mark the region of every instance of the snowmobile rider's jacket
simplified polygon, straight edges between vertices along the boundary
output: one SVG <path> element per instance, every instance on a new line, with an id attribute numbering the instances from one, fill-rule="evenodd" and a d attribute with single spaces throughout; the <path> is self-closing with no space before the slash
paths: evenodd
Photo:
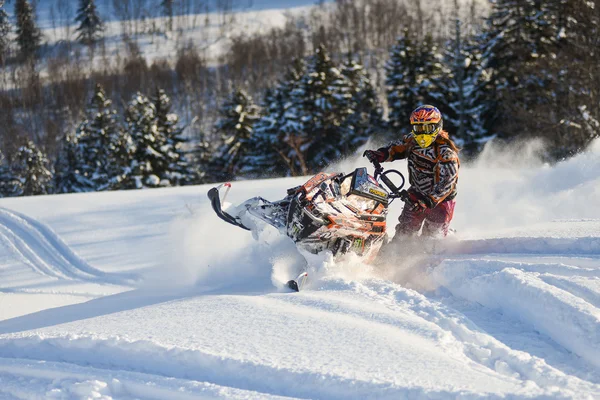
<path id="1" fill-rule="evenodd" d="M 402 159 L 408 159 L 409 181 L 411 185 L 409 191 L 413 191 L 425 200 L 431 209 L 441 202 L 454 199 L 457 193 L 456 188 L 458 180 L 459 160 L 456 146 L 449 140 L 447 132 L 442 131 L 431 146 L 424 148 L 419 146 L 412 135 L 406 135 L 402 141 L 393 143 L 386 147 L 377 150 L 388 156 L 384 161 L 392 161 Z"/>

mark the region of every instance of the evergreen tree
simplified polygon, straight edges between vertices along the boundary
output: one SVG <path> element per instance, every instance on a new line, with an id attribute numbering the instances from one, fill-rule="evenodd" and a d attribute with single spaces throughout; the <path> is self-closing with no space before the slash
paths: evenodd
<path id="1" fill-rule="evenodd" d="M 15 195 L 19 186 L 20 182 L 12 173 L 8 160 L 6 160 L 0 151 L 0 197 L 11 197 Z"/>
<path id="2" fill-rule="evenodd" d="M 212 176 L 210 166 L 213 153 L 212 148 L 204 132 L 200 132 L 191 144 L 192 149 L 189 154 L 188 158 L 192 160 L 194 177 L 193 184 L 199 184 L 211 182 L 215 182 L 216 178 Z"/>
<path id="3" fill-rule="evenodd" d="M 284 79 L 273 89 L 266 92 L 263 115 L 257 123 L 246 162 L 246 170 L 253 172 L 258 176 L 266 171 L 274 172 L 285 171 L 286 175 L 305 175 L 320 169 L 339 158 L 354 151 L 367 140 L 372 133 L 382 130 L 381 108 L 378 102 L 376 94 L 363 67 L 352 61 L 347 62 L 338 69 L 330 60 L 324 47 L 319 47 L 311 58 L 308 67 L 299 61 L 292 66 Z"/>
<path id="4" fill-rule="evenodd" d="M 394 131 L 406 126 L 406 122 L 411 112 L 421 102 L 418 98 L 416 70 L 418 66 L 416 44 L 416 37 L 407 29 L 405 29 L 402 36 L 399 37 L 396 45 L 391 49 L 389 61 L 385 64 L 386 76 L 387 100 L 388 101 L 389 113 L 388 117 L 391 128 Z M 393 137 L 397 136 L 395 131 Z"/>
<path id="5" fill-rule="evenodd" d="M 128 132 L 131 136 L 135 150 L 133 156 L 130 167 L 131 172 L 126 182 L 126 188 L 133 188 L 156 187 L 161 186 L 161 175 L 163 177 L 169 163 L 166 157 L 159 151 L 165 142 L 164 138 L 158 130 L 156 115 L 156 109 L 153 103 L 143 94 L 137 93 L 129 103 L 126 112 L 126 120 Z"/>
<path id="6" fill-rule="evenodd" d="M 544 2 L 533 0 L 498 0 L 492 4 L 492 11 L 486 21 L 485 29 L 479 42 L 485 46 L 481 53 L 485 55 L 483 65 L 491 75 L 490 84 L 485 90 L 494 95 L 494 114 L 490 115 L 491 123 L 501 137 L 509 137 L 516 134 L 525 135 L 543 131 L 548 127 L 547 123 L 556 124 L 548 118 L 541 118 L 535 110 L 552 97 L 551 72 L 544 67 L 546 59 L 552 56 L 558 35 L 557 26 L 553 21 L 556 16 L 553 8 L 557 1 Z"/>
<path id="7" fill-rule="evenodd" d="M 7 197 L 7 189 L 4 187 L 7 185 L 8 177 L 8 171 L 5 164 L 5 160 L 4 156 L 0 150 L 0 198 L 5 197 Z"/>
<path id="8" fill-rule="evenodd" d="M 439 96 L 436 100 L 436 104 L 444 114 L 444 128 L 450 132 L 457 144 L 465 150 L 468 156 L 473 156 L 479 152 L 483 146 L 492 136 L 488 134 L 485 124 L 486 116 L 490 111 L 487 107 L 490 103 L 485 97 L 487 81 L 480 63 L 481 54 L 477 54 L 477 48 L 474 43 L 463 37 L 460 21 L 457 17 L 456 22 L 455 38 L 447 42 L 444 60 L 446 66 L 436 85 L 440 88 Z"/>
<path id="9" fill-rule="evenodd" d="M 51 192 L 52 174 L 48 168 L 48 161 L 45 154 L 35 146 L 33 142 L 29 141 L 26 145 L 20 147 L 15 155 L 11 168 L 12 172 L 17 179 L 16 185 L 13 188 L 12 196 L 27 196 L 47 194 Z"/>
<path id="10" fill-rule="evenodd" d="M 117 111 L 111 108 L 112 104 L 111 100 L 106 98 L 106 94 L 100 85 L 96 85 L 95 93 L 87 109 L 87 119 L 81 123 L 77 130 L 76 141 L 77 147 L 76 151 L 80 164 L 78 170 L 80 175 L 92 185 L 88 188 L 84 187 L 80 188 L 81 191 L 90 190 L 105 190 L 118 189 L 128 173 L 130 158 L 133 151 L 131 139 L 123 130 L 117 119 Z"/>
<path id="11" fill-rule="evenodd" d="M 310 138 L 306 133 L 303 122 L 305 95 L 306 88 L 304 84 L 304 78 L 307 73 L 307 66 L 303 60 L 297 58 L 288 71 L 286 76 L 279 86 L 282 108 L 278 124 L 274 127 L 276 132 L 279 132 L 278 137 L 270 142 L 282 161 L 286 164 L 289 175 L 296 176 L 310 174 L 306 151 Z"/>
<path id="12" fill-rule="evenodd" d="M 20 50 L 20 54 L 23 59 L 29 59 L 34 57 L 40 45 L 42 36 L 40 31 L 35 22 L 34 10 L 28 0 L 16 0 L 15 5 L 16 28 L 17 42 Z"/>
<path id="13" fill-rule="evenodd" d="M 90 45 L 96 42 L 104 29 L 103 23 L 98 13 L 95 0 L 80 0 L 80 5 L 77 13 L 76 20 L 79 24 L 77 31 L 79 32 L 78 39 L 83 43 Z"/>
<path id="14" fill-rule="evenodd" d="M 170 100 L 164 91 L 158 90 L 153 100 L 138 92 L 129 103 L 126 112 L 127 129 L 133 143 L 134 153 L 129 167 L 130 172 L 125 183 L 125 187 L 136 188 L 168 186 L 193 183 L 199 179 L 189 164 L 181 146 L 184 140 L 181 135 L 182 130 L 178 125 L 178 116 L 170 112 L 171 107 Z"/>
<path id="15" fill-rule="evenodd" d="M 345 155 L 349 154 L 353 149 L 353 143 L 356 139 L 357 134 L 354 126 L 349 123 L 349 117 L 353 115 L 356 106 L 354 96 L 354 88 L 349 76 L 343 73 L 343 66 L 332 65 L 332 71 L 334 79 L 329 88 L 332 98 L 331 106 L 333 112 L 338 119 L 337 132 L 339 139 L 336 146 L 340 154 L 335 157 L 340 158 Z"/>
<path id="16" fill-rule="evenodd" d="M 305 127 L 306 100 L 307 67 L 303 59 L 295 59 L 282 80 L 280 80 L 275 88 L 266 91 L 263 106 L 263 115 L 255 126 L 251 149 L 248 155 L 247 169 L 251 171 L 255 171 L 253 176 L 260 176 L 265 174 L 283 176 L 295 176 L 308 175 L 310 171 L 307 159 L 309 146 L 312 140 Z"/>
<path id="17" fill-rule="evenodd" d="M 441 75 L 443 71 L 442 61 L 443 57 L 431 34 L 427 34 L 418 49 L 417 56 L 418 54 L 417 83 L 417 89 L 419 104 L 435 104 L 440 96 L 440 88 L 438 84 Z"/>
<path id="18" fill-rule="evenodd" d="M 10 28 L 10 24 L 8 15 L 4 7 L 4 0 L 0 0 L 0 63 L 3 63 L 6 59 L 9 47 L 10 39 L 9 40 Z"/>
<path id="19" fill-rule="evenodd" d="M 93 182 L 82 173 L 86 169 L 81 152 L 81 148 L 78 144 L 77 138 L 74 133 L 68 133 L 61 138 L 54 167 L 55 172 L 54 177 L 54 193 L 72 193 L 92 191 L 95 189 Z"/>
<path id="20" fill-rule="evenodd" d="M 162 12 L 163 10 L 163 15 L 167 17 L 167 29 L 172 32 L 173 26 L 173 14 L 174 0 L 162 0 L 161 2 Z"/>
<path id="21" fill-rule="evenodd" d="M 188 161 L 187 157 L 183 149 L 183 144 L 187 142 L 183 136 L 183 128 L 179 126 L 179 119 L 177 115 L 171 112 L 171 100 L 163 89 L 157 89 L 155 95 L 152 99 L 156 112 L 156 121 L 158 134 L 164 141 L 160 149 L 161 152 L 165 157 L 168 164 L 164 174 L 164 179 L 168 180 L 170 185 L 185 185 L 190 184 L 198 180 L 197 175 Z"/>
<path id="22" fill-rule="evenodd" d="M 393 47 L 390 53 L 390 58 L 385 67 L 388 104 L 389 108 L 389 122 L 391 129 L 392 139 L 398 139 L 398 130 L 408 126 L 409 115 L 419 104 L 434 104 L 440 97 L 438 84 L 442 69 L 440 62 L 440 55 L 431 35 L 427 35 L 421 42 L 406 28 L 403 35 L 398 39 L 398 43 Z"/>
<path id="23" fill-rule="evenodd" d="M 285 94 L 280 85 L 273 89 L 267 88 L 262 105 L 263 114 L 256 122 L 253 128 L 254 132 L 250 138 L 249 147 L 242 163 L 241 171 L 243 175 L 254 178 L 257 178 L 269 175 L 284 176 L 289 174 L 289 168 L 286 162 L 286 145 L 283 140 L 285 134 L 281 128 L 281 122 L 285 113 L 286 105 Z"/>
<path id="24" fill-rule="evenodd" d="M 215 131 L 220 137 L 222 144 L 218 150 L 212 164 L 214 169 L 215 175 L 218 180 L 231 180 L 240 173 L 244 167 L 243 162 L 250 147 L 250 141 L 253 134 L 253 128 L 255 123 L 259 117 L 258 108 L 253 102 L 252 98 L 246 94 L 243 90 L 236 90 L 223 104 L 220 110 L 220 118 L 215 126 Z"/>
<path id="25" fill-rule="evenodd" d="M 320 45 L 315 51 L 309 62 L 307 74 L 303 78 L 302 84 L 304 99 L 301 114 L 301 120 L 306 142 L 302 146 L 305 151 L 305 158 L 309 171 L 314 172 L 339 159 L 343 154 L 343 149 L 340 145 L 343 139 L 344 133 L 342 122 L 349 112 L 346 106 L 348 93 L 341 90 L 340 80 L 344 79 L 339 70 L 335 68 L 324 46 Z"/>
<path id="26" fill-rule="evenodd" d="M 593 121 L 600 120 L 598 93 L 600 77 L 598 65 L 600 61 L 598 31 L 600 12 L 597 2 L 578 0 L 569 1 L 559 0 L 540 1 L 532 0 L 499 0 L 494 3 L 480 42 L 485 43 L 483 62 L 491 78 L 485 92 L 494 94 L 494 112 L 490 117 L 494 130 L 501 137 L 511 139 L 515 137 L 543 137 L 549 145 L 547 149 L 547 156 L 553 159 L 559 159 L 573 154 L 586 146 L 597 133 Z"/>
<path id="27" fill-rule="evenodd" d="M 347 132 L 344 136 L 344 147 L 347 153 L 353 152 L 362 145 L 373 135 L 379 135 L 384 134 L 385 130 L 382 114 L 382 108 L 375 90 L 372 84 L 369 76 L 362 65 L 350 60 L 342 65 L 341 72 L 346 78 L 350 86 L 350 95 L 348 109 L 351 111 L 345 121 L 344 126 Z"/>
<path id="28" fill-rule="evenodd" d="M 552 140 L 554 151 L 553 158 L 561 158 L 575 153 L 583 149 L 594 139 L 600 136 L 600 7 L 597 2 L 581 0 L 566 1 L 552 0 L 546 5 L 555 11 L 556 53 L 545 58 L 543 68 L 553 73 L 553 78 L 549 79 L 552 89 L 551 96 L 546 101 L 552 108 L 543 112 L 557 115 L 558 126 L 553 129 L 560 134 Z"/>
<path id="29" fill-rule="evenodd" d="M 254 133 L 251 138 L 251 144 L 247 154 L 247 159 L 244 163 L 244 172 L 250 176 L 279 175 L 291 176 L 308 175 L 308 169 L 303 145 L 308 142 L 301 119 L 303 114 L 304 98 L 303 78 L 306 72 L 306 66 L 303 60 L 295 59 L 285 76 L 274 89 L 267 90 L 263 104 L 263 114 L 254 127 Z"/>

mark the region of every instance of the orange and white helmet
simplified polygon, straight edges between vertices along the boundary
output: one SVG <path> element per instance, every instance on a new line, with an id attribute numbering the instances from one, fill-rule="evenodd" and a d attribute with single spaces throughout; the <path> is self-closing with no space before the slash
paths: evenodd
<path id="1" fill-rule="evenodd" d="M 411 113 L 410 120 L 412 127 L 412 133 L 417 143 L 423 148 L 429 147 L 435 140 L 443 127 L 443 120 L 441 112 L 435 107 L 431 105 L 422 105 L 418 107 Z"/>

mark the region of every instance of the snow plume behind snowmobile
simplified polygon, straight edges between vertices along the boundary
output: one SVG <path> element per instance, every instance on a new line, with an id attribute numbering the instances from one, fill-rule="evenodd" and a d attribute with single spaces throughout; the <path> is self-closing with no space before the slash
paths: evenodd
<path id="1" fill-rule="evenodd" d="M 283 234 L 291 238 L 298 247 L 315 254 L 328 250 L 336 257 L 351 251 L 363 257 L 368 262 L 373 260 L 383 243 L 386 232 L 386 218 L 389 204 L 396 198 L 403 198 L 406 191 L 401 191 L 405 181 L 404 176 L 394 169 L 384 172 L 379 163 L 375 163 L 375 176 L 368 175 L 367 168 L 358 168 L 350 174 L 336 173 L 318 173 L 302 185 L 288 190 L 286 196 L 281 200 L 272 202 L 260 197 L 254 197 L 237 206 L 223 210 L 224 201 L 231 187 L 229 182 L 209 190 L 208 196 L 215 212 L 222 220 L 246 230 L 251 230 L 256 221 L 246 219 L 251 216 L 276 228 Z M 397 186 L 389 179 L 388 174 L 398 174 L 402 180 L 401 186 Z"/>

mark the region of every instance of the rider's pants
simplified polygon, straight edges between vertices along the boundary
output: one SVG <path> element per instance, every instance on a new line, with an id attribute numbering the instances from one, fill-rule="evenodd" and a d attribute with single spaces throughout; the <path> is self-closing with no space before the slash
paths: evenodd
<path id="1" fill-rule="evenodd" d="M 422 211 L 411 211 L 408 207 L 404 207 L 403 211 L 399 218 L 399 223 L 396 227 L 396 237 L 417 235 L 423 226 L 422 236 L 433 237 L 444 237 L 448 234 L 449 226 L 453 216 L 455 204 L 455 200 L 448 201 L 444 201 L 432 209 L 426 209 Z"/>

